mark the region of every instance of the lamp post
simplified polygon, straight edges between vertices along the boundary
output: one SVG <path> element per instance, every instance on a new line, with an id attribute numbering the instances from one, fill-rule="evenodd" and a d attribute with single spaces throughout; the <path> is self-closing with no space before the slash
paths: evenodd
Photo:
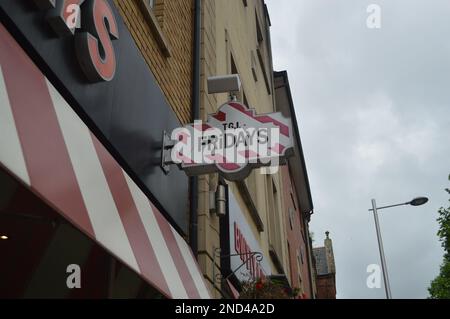
<path id="1" fill-rule="evenodd" d="M 386 294 L 386 299 L 392 299 L 389 280 L 388 275 L 386 261 L 384 251 L 381 234 L 378 216 L 378 211 L 383 209 L 406 205 L 419 206 L 423 205 L 428 202 L 428 197 L 418 197 L 409 202 L 398 204 L 380 207 L 376 207 L 376 200 L 372 198 L 372 209 L 369 209 L 369 211 L 373 211 L 374 215 L 375 224 L 377 235 L 379 249 L 382 268 L 384 283 Z"/>

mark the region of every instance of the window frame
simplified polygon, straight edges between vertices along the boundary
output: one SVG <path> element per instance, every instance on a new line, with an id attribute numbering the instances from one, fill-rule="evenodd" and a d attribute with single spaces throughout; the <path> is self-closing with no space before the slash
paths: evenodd
<path id="1" fill-rule="evenodd" d="M 149 26 L 151 31 L 154 36 L 156 41 L 162 52 L 165 57 L 168 58 L 172 56 L 171 52 L 171 48 L 169 43 L 162 30 L 154 13 L 153 14 L 153 9 L 156 3 L 156 0 L 141 0 L 138 2 L 144 15 L 144 17 Z M 153 3 L 153 7 L 151 6 L 151 2 Z"/>

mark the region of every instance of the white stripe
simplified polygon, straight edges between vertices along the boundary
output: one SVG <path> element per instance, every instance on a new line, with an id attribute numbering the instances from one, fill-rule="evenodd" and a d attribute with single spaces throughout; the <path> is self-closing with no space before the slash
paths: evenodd
<path id="1" fill-rule="evenodd" d="M 203 276 L 199 271 L 197 263 L 194 259 L 189 247 L 183 238 L 175 231 L 172 226 L 171 229 L 177 242 L 179 248 L 196 287 L 199 293 L 201 299 L 210 299 L 211 297 L 205 283 Z"/>
<path id="2" fill-rule="evenodd" d="M 92 138 L 89 130 L 86 126 L 52 85 L 47 81 L 48 87 L 69 154 L 74 170 L 94 231 L 96 239 L 108 250 L 137 272 L 140 273 L 139 267 L 133 252 L 120 217 L 94 146 Z"/>
<path id="3" fill-rule="evenodd" d="M 2 70 L 0 65 L 0 162 L 8 169 L 25 183 L 30 186 L 30 179 L 28 174 L 20 141 L 12 112 L 10 103 L 7 92 Z"/>
<path id="4" fill-rule="evenodd" d="M 171 294 L 174 299 L 187 299 L 188 296 L 169 250 L 148 199 L 129 176 L 124 172 L 123 172 L 135 203 L 151 244 L 153 248 L 160 267 L 167 283 Z"/>

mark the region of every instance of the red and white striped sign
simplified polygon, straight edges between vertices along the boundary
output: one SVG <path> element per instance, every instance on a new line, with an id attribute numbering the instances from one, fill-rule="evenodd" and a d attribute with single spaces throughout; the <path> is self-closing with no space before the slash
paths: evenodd
<path id="1" fill-rule="evenodd" d="M 292 155 L 293 147 L 293 138 L 290 118 L 286 118 L 280 113 L 272 113 L 257 115 L 255 109 L 250 109 L 246 106 L 237 102 L 229 102 L 222 105 L 216 113 L 208 116 L 208 121 L 204 123 L 200 121 L 172 131 L 171 139 L 176 142 L 175 146 L 172 151 L 172 161 L 177 164 L 189 175 L 197 175 L 218 172 L 230 180 L 241 180 L 247 177 L 252 169 L 267 166 L 277 166 L 283 163 L 287 156 Z"/>
<path id="2" fill-rule="evenodd" d="M 1 24 L 0 25 L 0 165 L 14 175 L 32 191 L 82 231 L 139 274 L 145 280 L 169 298 L 210 298 L 204 279 L 188 245 L 167 221 L 92 133 Z"/>

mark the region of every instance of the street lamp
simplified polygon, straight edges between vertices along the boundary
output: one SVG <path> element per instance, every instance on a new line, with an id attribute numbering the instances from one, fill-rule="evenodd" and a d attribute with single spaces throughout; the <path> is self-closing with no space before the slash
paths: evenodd
<path id="1" fill-rule="evenodd" d="M 394 207 L 407 205 L 418 206 L 423 205 L 428 202 L 428 197 L 419 197 L 415 198 L 409 202 L 398 204 L 380 207 L 376 207 L 376 203 L 375 199 L 372 199 L 372 209 L 369 209 L 369 211 L 373 211 L 378 242 L 381 261 L 384 281 L 385 288 L 386 294 L 387 299 L 392 299 L 386 263 L 380 228 L 378 216 L 378 210 Z"/>

